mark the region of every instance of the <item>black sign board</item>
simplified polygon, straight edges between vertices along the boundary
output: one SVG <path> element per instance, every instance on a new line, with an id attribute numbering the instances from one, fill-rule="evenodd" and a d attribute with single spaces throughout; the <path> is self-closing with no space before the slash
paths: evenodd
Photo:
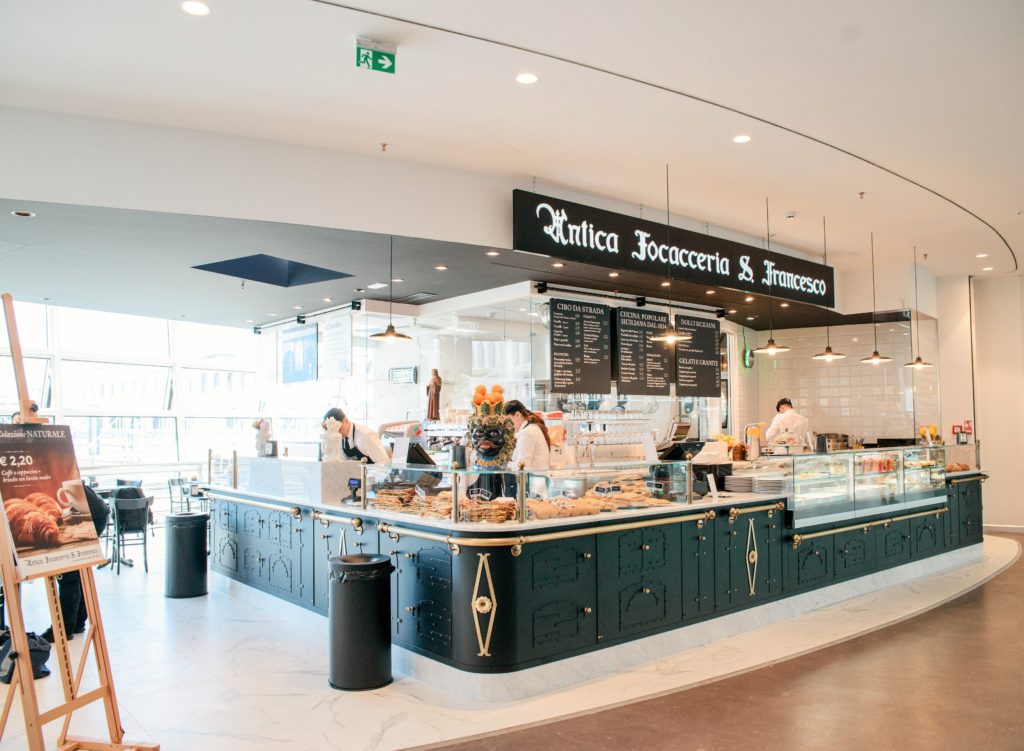
<path id="1" fill-rule="evenodd" d="M 834 303 L 834 275 L 831 267 L 776 253 L 768 254 L 764 249 L 562 200 L 515 189 L 513 193 L 513 248 L 600 266 L 667 276 L 671 267 L 672 278 L 764 294 L 771 292 L 774 297 L 832 307 Z"/>
<path id="2" fill-rule="evenodd" d="M 550 304 L 550 329 L 551 391 L 557 393 L 610 394 L 611 370 L 611 341 L 610 308 L 604 305 L 569 300 L 551 299 Z"/>
<path id="3" fill-rule="evenodd" d="M 691 338 L 676 343 L 676 396 L 721 397 L 720 325 L 718 320 L 676 315 L 676 330 L 683 334 L 689 334 Z"/>
<path id="4" fill-rule="evenodd" d="M 616 344 L 616 377 L 618 395 L 668 395 L 670 391 L 672 347 L 664 342 L 654 342 L 650 339 L 667 329 L 669 319 L 667 314 L 644 309 L 620 308 L 616 310 L 615 340 Z"/>

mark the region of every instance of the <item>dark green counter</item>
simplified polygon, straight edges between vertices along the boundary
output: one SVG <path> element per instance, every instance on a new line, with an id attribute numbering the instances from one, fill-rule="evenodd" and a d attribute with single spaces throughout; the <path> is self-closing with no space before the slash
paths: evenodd
<path id="1" fill-rule="evenodd" d="M 372 511 L 285 503 L 218 488 L 212 510 L 211 569 L 288 601 L 327 614 L 328 559 L 343 552 L 383 553 L 392 557 L 396 570 L 392 577 L 392 633 L 394 644 L 474 673 L 514 671 L 669 630 L 980 542 L 982 538 L 981 476 L 950 479 L 946 502 L 891 517 L 884 515 L 792 531 L 788 511 L 777 509 L 773 500 L 715 507 L 715 518 L 706 518 L 703 508 L 688 509 L 683 520 L 668 514 L 625 524 L 588 517 L 573 526 L 528 531 L 530 535 L 557 537 L 516 545 L 519 531 L 494 526 L 487 547 L 473 544 L 483 533 L 448 533 L 410 519 L 380 524 Z"/>

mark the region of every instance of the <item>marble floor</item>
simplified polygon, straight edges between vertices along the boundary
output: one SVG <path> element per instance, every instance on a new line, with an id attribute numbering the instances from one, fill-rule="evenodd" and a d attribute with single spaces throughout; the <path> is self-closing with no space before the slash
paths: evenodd
<path id="1" fill-rule="evenodd" d="M 349 693 L 332 690 L 326 680 L 326 619 L 214 574 L 208 597 L 172 601 L 163 597 L 162 551 L 158 545 L 150 550 L 150 573 L 138 568 L 96 572 L 126 738 L 159 742 L 163 749 L 226 751 L 249 749 L 372 751 L 418 747 L 448 748 L 459 740 L 547 722 L 671 693 L 789 659 L 917 615 L 975 588 L 1015 562 L 1021 548 L 1014 539 L 987 537 L 982 558 L 953 572 L 935 573 L 755 629 L 573 686 L 523 699 L 498 703 L 471 702 L 404 676 L 377 692 Z M 42 631 L 49 621 L 41 583 L 24 585 L 26 617 L 30 628 Z M 91 707 L 76 715 L 71 732 L 101 738 L 104 725 L 99 708 Z M 20 708 L 16 702 L 0 751 L 25 748 Z M 45 708 L 60 696 L 60 684 L 53 676 L 34 682 Z M 46 733 L 51 746 L 58 726 L 53 723 Z M 69 645 L 76 655 L 82 644 L 81 636 Z"/>

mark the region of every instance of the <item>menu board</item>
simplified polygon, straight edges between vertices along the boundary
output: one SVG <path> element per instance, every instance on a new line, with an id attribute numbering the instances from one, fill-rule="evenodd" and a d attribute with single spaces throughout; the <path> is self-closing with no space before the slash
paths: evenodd
<path id="1" fill-rule="evenodd" d="M 550 304 L 550 343 L 552 391 L 558 393 L 610 394 L 611 361 L 610 307 L 603 305 L 569 300 L 551 299 Z"/>
<path id="2" fill-rule="evenodd" d="M 677 315 L 675 320 L 677 332 L 690 334 L 691 338 L 676 343 L 676 390 L 677 396 L 721 397 L 720 325 L 718 320 Z"/>
<path id="3" fill-rule="evenodd" d="M 616 312 L 616 374 L 618 395 L 668 395 L 670 391 L 671 365 L 671 346 L 663 342 L 652 342 L 651 338 L 663 332 L 668 327 L 669 319 L 667 313 L 630 308 L 618 308 Z"/>

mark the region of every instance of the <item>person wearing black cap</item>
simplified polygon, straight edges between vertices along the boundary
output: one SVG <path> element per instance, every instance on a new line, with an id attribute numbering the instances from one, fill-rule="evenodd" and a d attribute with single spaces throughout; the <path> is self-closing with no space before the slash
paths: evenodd
<path id="1" fill-rule="evenodd" d="M 794 438 L 788 442 L 804 443 L 810 429 L 808 420 L 797 412 L 789 398 L 782 398 L 777 403 L 776 408 L 777 414 L 768 428 L 765 436 L 768 444 L 777 443 L 778 437 L 784 434 L 792 434 Z"/>
<path id="2" fill-rule="evenodd" d="M 344 458 L 360 462 L 365 457 L 370 464 L 378 464 L 387 463 L 390 459 L 387 449 L 383 446 L 377 433 L 369 428 L 354 424 L 341 409 L 333 408 L 326 412 L 323 419 L 324 424 L 330 417 L 340 423 L 342 440 L 341 449 Z"/>

